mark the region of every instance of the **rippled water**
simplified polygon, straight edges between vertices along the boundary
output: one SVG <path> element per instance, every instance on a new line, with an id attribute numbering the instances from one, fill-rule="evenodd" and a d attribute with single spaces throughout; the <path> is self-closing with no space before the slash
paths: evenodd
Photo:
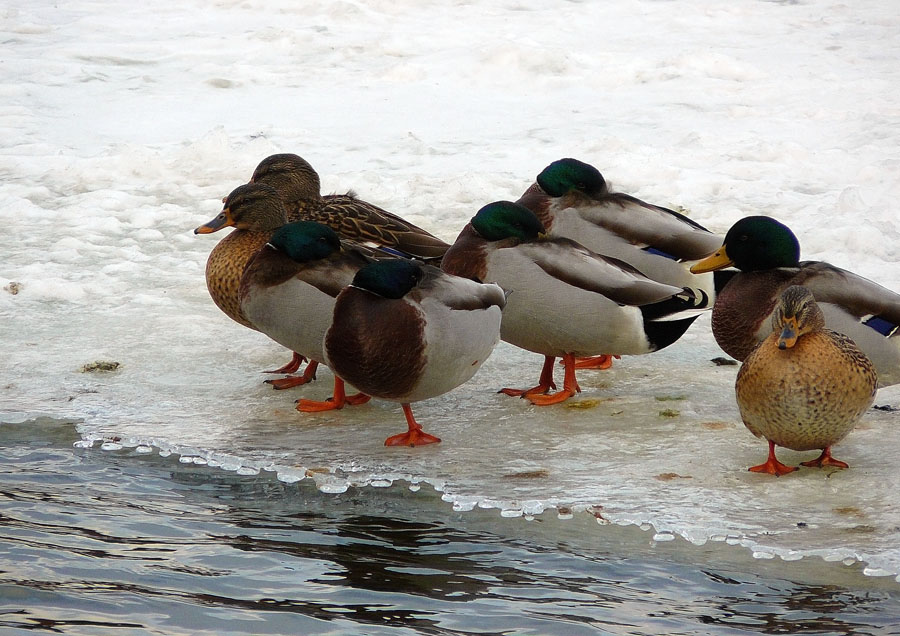
<path id="1" fill-rule="evenodd" d="M 611 526 L 585 533 L 586 519 L 563 520 L 547 513 L 532 520 L 504 518 L 486 509 L 457 514 L 429 487 L 416 491 L 404 486 L 353 488 L 342 494 L 323 494 L 308 480 L 286 485 L 269 473 L 241 475 L 132 449 L 108 451 L 72 447 L 79 437 L 72 422 L 45 419 L 0 426 L 0 623 L 5 633 L 134 634 L 723 634 L 735 633 L 900 634 L 900 591 L 893 581 L 862 576 L 860 568 L 810 559 L 791 563 L 791 581 L 780 575 L 780 560 L 759 561 L 715 543 L 699 547 L 680 540 L 658 544 L 638 528 Z"/>

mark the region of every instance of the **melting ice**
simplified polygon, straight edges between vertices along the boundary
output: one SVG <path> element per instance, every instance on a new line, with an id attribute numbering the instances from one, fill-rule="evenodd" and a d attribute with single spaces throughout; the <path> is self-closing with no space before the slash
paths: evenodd
<path id="1" fill-rule="evenodd" d="M 298 152 L 320 171 L 325 192 L 351 189 L 450 241 L 482 203 L 519 196 L 545 164 L 567 155 L 597 165 L 616 188 L 686 213 L 721 233 L 744 214 L 771 213 L 796 230 L 806 258 L 825 259 L 900 290 L 900 224 L 896 219 L 900 187 L 900 112 L 896 107 L 900 19 L 891 1 L 863 5 L 706 2 L 544 3 L 538 8 L 490 3 L 395 2 L 301 3 L 292 2 L 180 3 L 164 11 L 114 1 L 100 5 L 77 1 L 61 5 L 45 2 L 14 3 L 0 12 L 6 54 L 2 75 L 0 174 L 0 337 L 5 363 L 0 371 L 0 421 L 20 420 L 36 413 L 79 418 L 85 445 L 179 454 L 181 460 L 248 474 L 274 469 L 285 482 L 311 478 L 326 493 L 353 485 L 430 484 L 456 509 L 497 508 L 503 516 L 594 514 L 601 523 L 639 525 L 663 542 L 679 535 L 695 543 L 721 541 L 764 558 L 863 561 L 872 575 L 900 575 L 899 430 L 896 412 L 873 410 L 834 453 L 852 466 L 846 471 L 805 470 L 778 480 L 745 471 L 763 459 L 766 447 L 741 425 L 733 397 L 734 368 L 710 363 L 720 353 L 702 317 L 682 340 L 660 354 L 619 360 L 610 371 L 580 373 L 581 396 L 562 406 L 540 409 L 495 393 L 502 386 L 532 386 L 540 369 L 541 358 L 502 344 L 472 381 L 448 395 L 416 405 L 417 418 L 444 442 L 420 449 L 385 449 L 380 441 L 405 427 L 399 406 L 381 402 L 312 417 L 293 411 L 294 398 L 326 398 L 331 388 L 327 370 L 313 386 L 273 393 L 259 372 L 287 362 L 284 350 L 230 321 L 209 301 L 203 277 L 206 256 L 219 236 L 195 237 L 190 231 L 221 208 L 220 198 L 248 178 L 258 160 L 274 152 Z M 900 389 L 882 389 L 875 404 L 900 407 Z M 81 372 L 98 359 L 119 362 L 114 372 Z M 785 462 L 807 458 L 781 450 Z"/>

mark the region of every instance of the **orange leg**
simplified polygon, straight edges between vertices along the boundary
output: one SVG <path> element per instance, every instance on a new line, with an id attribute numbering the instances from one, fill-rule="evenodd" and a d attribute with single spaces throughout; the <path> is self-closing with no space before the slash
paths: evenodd
<path id="1" fill-rule="evenodd" d="M 394 435 L 387 438 L 384 442 L 385 446 L 408 446 L 413 447 L 418 445 L 422 445 L 441 442 L 440 438 L 431 435 L 423 431 L 421 426 L 415 419 L 410 406 L 407 402 L 402 405 L 408 426 L 408 430 L 406 433 Z"/>
<path id="2" fill-rule="evenodd" d="M 264 371 L 264 373 L 283 374 L 288 374 L 295 373 L 299 368 L 302 362 L 305 361 L 305 357 L 293 351 L 293 356 L 291 361 L 282 367 L 276 370 Z"/>
<path id="3" fill-rule="evenodd" d="M 303 412 L 319 412 L 331 410 L 342 409 L 346 404 L 353 405 L 363 404 L 369 401 L 371 397 L 361 393 L 349 396 L 346 395 L 344 381 L 336 376 L 334 377 L 334 393 L 332 397 L 324 401 L 317 401 L 302 399 L 296 400 L 296 410 Z"/>
<path id="4" fill-rule="evenodd" d="M 775 454 L 775 444 L 769 439 L 769 454 L 766 462 L 760 465 L 751 467 L 747 470 L 754 472 L 768 473 L 776 476 L 780 476 L 798 470 L 798 468 L 785 465 L 777 460 Z"/>
<path id="5" fill-rule="evenodd" d="M 542 394 L 551 389 L 555 389 L 556 385 L 553 381 L 553 363 L 555 358 L 552 356 L 545 356 L 545 360 L 540 377 L 538 385 L 529 389 L 520 389 L 504 388 L 497 392 L 514 397 L 524 397 L 536 394 Z"/>
<path id="6" fill-rule="evenodd" d="M 804 462 L 801 462 L 801 465 L 811 467 L 822 467 L 829 466 L 839 468 L 849 468 L 848 464 L 842 461 L 834 459 L 831 455 L 830 446 L 826 446 L 823 450 L 821 454 L 817 459 Z"/>
<path id="7" fill-rule="evenodd" d="M 575 369 L 588 369 L 605 370 L 611 368 L 613 362 L 613 358 L 617 359 L 621 359 L 621 356 L 617 355 L 608 355 L 604 354 L 602 355 L 576 359 L 575 365 Z M 562 360 L 560 364 L 564 364 Z"/>
<path id="8" fill-rule="evenodd" d="M 281 390 L 290 388 L 308 383 L 316 378 L 316 371 L 319 364 L 316 360 L 310 360 L 303 374 L 299 376 L 289 376 L 273 380 L 268 380 L 264 382 L 272 385 L 275 390 Z"/>
<path id="9" fill-rule="evenodd" d="M 580 391 L 575 374 L 575 358 L 574 354 L 564 354 L 563 361 L 565 365 L 565 372 L 563 388 L 562 390 L 552 394 L 540 395 L 530 395 L 524 396 L 534 404 L 540 406 L 545 406 L 560 403 L 570 398 Z"/>

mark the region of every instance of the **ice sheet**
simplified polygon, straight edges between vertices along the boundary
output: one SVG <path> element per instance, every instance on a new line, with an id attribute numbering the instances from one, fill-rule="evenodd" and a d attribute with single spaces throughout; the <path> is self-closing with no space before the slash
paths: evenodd
<path id="1" fill-rule="evenodd" d="M 324 398 L 331 390 L 327 370 L 312 387 L 273 393 L 259 372 L 289 359 L 275 344 L 229 321 L 209 300 L 203 279 L 204 259 L 219 235 L 195 237 L 190 230 L 217 213 L 223 195 L 247 179 L 258 160 L 272 152 L 299 152 L 320 171 L 325 192 L 350 189 L 451 241 L 479 206 L 492 200 L 517 197 L 546 163 L 566 155 L 592 162 L 619 188 L 658 204 L 686 207 L 694 219 L 721 233 L 745 213 L 772 213 L 799 233 L 805 258 L 822 258 L 899 289 L 900 115 L 894 93 L 900 79 L 900 19 L 892 2 L 846 5 L 697 2 L 543 3 L 539 9 L 483 2 L 177 3 L 163 9 L 113 3 L 15 3 L 0 11 L 6 58 L 0 69 L 0 175 L 0 347 L 0 408 L 10 420 L 38 413 L 83 419 L 79 429 L 88 441 L 144 444 L 233 470 L 276 469 L 283 480 L 311 478 L 325 491 L 398 480 L 434 485 L 454 508 L 495 507 L 505 515 L 597 514 L 600 522 L 650 526 L 660 542 L 679 534 L 694 542 L 723 541 L 766 557 L 864 561 L 870 574 L 900 575 L 900 506 L 897 499 L 898 414 L 873 410 L 834 453 L 852 466 L 846 471 L 805 470 L 778 480 L 745 472 L 765 456 L 765 445 L 741 426 L 733 397 L 734 368 L 708 362 L 719 354 L 705 316 L 676 345 L 656 355 L 619 360 L 610 371 L 580 373 L 582 396 L 565 405 L 543 409 L 494 393 L 503 386 L 531 386 L 541 369 L 539 357 L 502 345 L 470 384 L 414 408 L 421 422 L 444 442 L 420 449 L 385 449 L 381 441 L 405 426 L 398 406 L 379 402 L 333 414 L 299 415 L 291 406 L 297 396 Z M 121 363 L 114 373 L 82 373 L 81 366 L 101 359 Z M 876 404 L 900 406 L 900 389 L 883 389 Z M 783 450 L 786 462 L 807 458 Z"/>

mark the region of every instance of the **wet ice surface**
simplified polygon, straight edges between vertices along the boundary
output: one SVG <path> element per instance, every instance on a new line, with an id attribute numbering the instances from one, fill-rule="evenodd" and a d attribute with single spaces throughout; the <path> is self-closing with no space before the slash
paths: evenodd
<path id="1" fill-rule="evenodd" d="M 896 576 L 900 572 L 898 474 L 889 459 L 900 445 L 895 414 L 871 409 L 861 424 L 834 452 L 852 466 L 846 471 L 806 469 L 780 479 L 748 473 L 747 467 L 764 459 L 766 447 L 741 425 L 731 394 L 736 367 L 717 367 L 708 360 L 717 354 L 701 324 L 676 346 L 657 355 L 619 360 L 610 371 L 581 373 L 581 395 L 562 406 L 541 408 L 494 392 L 502 386 L 525 386 L 537 376 L 541 358 L 502 345 L 473 381 L 446 396 L 418 404 L 414 411 L 427 430 L 442 437 L 442 444 L 413 449 L 383 447 L 383 439 L 405 427 L 399 406 L 380 401 L 334 413 L 310 415 L 295 412 L 292 401 L 300 395 L 323 399 L 330 394 L 330 373 L 322 372 L 314 385 L 276 393 L 252 370 L 277 365 L 285 356 L 258 335 L 236 331 L 220 355 L 155 357 L 141 345 L 145 334 L 134 334 L 127 323 L 105 333 L 117 344 L 119 370 L 106 374 L 76 372 L 83 358 L 76 352 L 54 358 L 60 370 L 51 384 L 37 357 L 16 367 L 24 370 L 11 389 L 22 387 L 23 408 L 85 419 L 78 427 L 93 446 L 114 449 L 142 444 L 179 454 L 182 462 L 197 462 L 247 474 L 273 469 L 282 480 L 311 479 L 324 493 L 342 492 L 352 485 L 385 486 L 397 480 L 435 487 L 453 509 L 495 508 L 501 516 L 598 515 L 599 523 L 634 524 L 653 532 L 659 542 L 679 536 L 697 544 L 720 540 L 762 558 L 796 559 L 817 556 L 829 561 L 864 562 L 868 574 Z M 897 403 L 895 390 L 883 390 L 877 404 Z M 812 455 L 780 451 L 783 461 L 796 462 Z M 152 340 L 155 346 L 167 346 L 167 337 Z M 19 351 L 39 351 L 26 345 Z"/>
<path id="2" fill-rule="evenodd" d="M 740 424 L 732 390 L 736 369 L 708 362 L 720 354 L 702 317 L 682 340 L 662 353 L 618 361 L 610 371 L 580 373 L 581 396 L 565 405 L 541 409 L 494 392 L 503 386 L 533 386 L 541 369 L 539 357 L 502 345 L 470 383 L 447 395 L 415 406 L 416 416 L 443 443 L 419 449 L 385 449 L 383 439 L 405 428 L 399 406 L 378 402 L 332 414 L 300 415 L 291 408 L 296 397 L 327 398 L 331 385 L 327 370 L 313 386 L 273 393 L 259 372 L 289 359 L 277 346 L 231 322 L 211 304 L 202 278 L 206 256 L 219 235 L 195 238 L 190 230 L 217 213 L 222 196 L 248 178 L 257 161 L 271 152 L 298 151 L 321 172 L 324 192 L 350 189 L 449 240 L 484 202 L 518 196 L 545 164 L 572 155 L 596 164 L 617 187 L 662 205 L 684 205 L 698 222 L 722 233 L 744 213 L 771 213 L 798 231 L 805 258 L 823 258 L 895 288 L 900 277 L 896 205 L 900 116 L 893 104 L 899 77 L 894 4 L 808 6 L 761 2 L 739 7 L 701 2 L 634 2 L 608 7 L 562 2 L 534 10 L 473 3 L 450 10 L 439 3 L 317 5 L 302 13 L 290 3 L 178 5 L 166 21 L 109 3 L 102 15 L 90 4 L 10 6 L 0 16 L 10 58 L 0 71 L 5 87 L 0 123 L 6 146 L 0 153 L 0 288 L 0 406 L 6 422 L 39 413 L 80 419 L 79 430 L 89 443 L 147 447 L 235 471 L 275 470 L 282 480 L 311 479 L 323 492 L 403 480 L 437 487 L 452 508 L 490 507 L 507 516 L 600 514 L 601 522 L 644 526 L 661 541 L 680 535 L 697 544 L 712 540 L 767 558 L 862 561 L 871 575 L 900 575 L 900 510 L 896 465 L 900 442 L 897 413 L 872 410 L 834 453 L 852 466 L 848 471 L 805 470 L 779 479 L 745 472 L 765 457 L 765 446 Z M 102 359 L 121 363 L 113 372 L 81 373 L 82 366 Z M 875 403 L 900 407 L 900 389 L 883 389 Z M 792 464 L 811 455 L 779 451 Z"/>

